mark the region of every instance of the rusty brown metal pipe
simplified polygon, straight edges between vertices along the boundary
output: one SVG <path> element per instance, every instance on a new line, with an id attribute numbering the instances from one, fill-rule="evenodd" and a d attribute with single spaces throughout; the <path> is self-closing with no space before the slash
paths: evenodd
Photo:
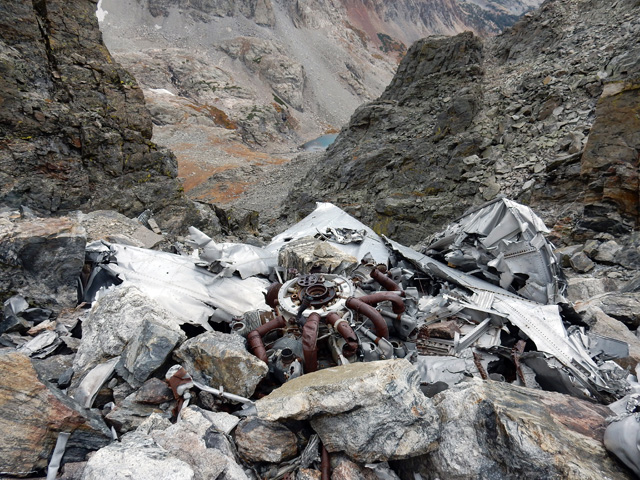
<path id="1" fill-rule="evenodd" d="M 401 287 L 383 272 L 377 269 L 373 269 L 369 275 L 384 288 L 388 291 L 396 291 L 401 292 L 401 296 L 405 295 Z"/>
<path id="2" fill-rule="evenodd" d="M 358 346 L 357 337 L 350 325 L 345 321 L 338 322 L 342 319 L 337 313 L 331 312 L 326 318 L 326 322 L 333 326 L 344 339 L 346 342 L 342 349 L 342 352 L 345 357 L 349 357 L 356 353 Z"/>
<path id="3" fill-rule="evenodd" d="M 402 314 L 405 310 L 405 306 L 403 301 L 401 297 L 397 293 L 389 291 L 380 291 L 367 295 L 357 298 L 361 301 L 367 304 L 374 306 L 384 301 L 390 301 L 392 304 L 392 309 L 395 314 Z"/>
<path id="4" fill-rule="evenodd" d="M 247 339 L 250 349 L 255 356 L 266 363 L 268 363 L 268 359 L 266 354 L 266 350 L 263 342 L 262 337 L 274 329 L 286 327 L 286 320 L 281 316 L 277 316 L 277 317 L 253 330 L 247 335 Z"/>
<path id="5" fill-rule="evenodd" d="M 314 312 L 310 314 L 302 330 L 302 341 L 305 373 L 313 372 L 317 370 L 317 338 L 320 319 L 321 319 L 319 314 Z"/>
<path id="6" fill-rule="evenodd" d="M 321 480 L 330 480 L 331 467 L 330 460 L 329 452 L 328 452 L 323 443 L 321 450 L 322 450 L 321 455 Z"/>
<path id="7" fill-rule="evenodd" d="M 270 285 L 267 290 L 265 297 L 265 301 L 271 308 L 275 310 L 279 303 L 278 298 L 279 291 L 283 284 L 277 282 Z"/>
<path id="8" fill-rule="evenodd" d="M 347 307 L 369 318 L 374 325 L 377 337 L 389 338 L 389 331 L 386 322 L 380 313 L 373 307 L 365 303 L 354 297 L 349 297 L 346 302 Z"/>

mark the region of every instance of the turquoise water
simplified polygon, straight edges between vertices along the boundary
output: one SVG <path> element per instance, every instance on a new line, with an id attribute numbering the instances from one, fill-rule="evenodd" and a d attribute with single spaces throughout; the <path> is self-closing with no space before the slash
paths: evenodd
<path id="1" fill-rule="evenodd" d="M 306 151 L 325 151 L 335 140 L 338 134 L 326 134 L 321 136 L 302 145 L 302 149 Z"/>

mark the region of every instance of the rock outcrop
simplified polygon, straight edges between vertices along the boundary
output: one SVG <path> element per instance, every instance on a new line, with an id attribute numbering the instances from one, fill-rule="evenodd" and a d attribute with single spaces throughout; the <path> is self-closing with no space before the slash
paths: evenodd
<path id="1" fill-rule="evenodd" d="M 411 243 L 440 228 L 446 219 L 459 215 L 468 207 L 504 194 L 535 206 L 560 237 L 570 232 L 579 242 L 605 231 L 614 235 L 628 233 L 637 225 L 638 199 L 638 108 L 640 68 L 637 42 L 639 5 L 632 1 L 606 5 L 596 1 L 548 2 L 499 37 L 482 41 L 468 33 L 449 38 L 427 38 L 414 43 L 401 63 L 394 79 L 379 99 L 358 109 L 325 156 L 293 192 L 289 212 L 307 213 L 316 198 L 328 199 L 348 209 L 379 231 Z"/>
<path id="2" fill-rule="evenodd" d="M 425 479 L 445 478 L 450 479 L 477 479 L 558 478 L 577 479 L 628 478 L 630 474 L 608 455 L 602 443 L 606 421 L 610 411 L 605 407 L 555 393 L 538 391 L 492 382 L 471 381 L 434 396 L 433 400 L 441 422 L 438 444 L 433 453 L 396 464 L 402 478 L 412 478 L 416 471 Z"/>
<path id="3" fill-rule="evenodd" d="M 152 125 L 142 92 L 134 78 L 115 62 L 104 45 L 95 15 L 96 2 L 45 0 L 26 2 L 10 0 L 0 6 L 0 162 L 0 202 L 13 207 L 24 205 L 46 213 L 61 213 L 76 209 L 91 210 L 103 208 L 116 210 L 131 216 L 140 214 L 147 208 L 153 210 L 163 221 L 165 229 L 177 229 L 187 213 L 193 209 L 184 198 L 178 180 L 175 156 L 151 143 Z"/>

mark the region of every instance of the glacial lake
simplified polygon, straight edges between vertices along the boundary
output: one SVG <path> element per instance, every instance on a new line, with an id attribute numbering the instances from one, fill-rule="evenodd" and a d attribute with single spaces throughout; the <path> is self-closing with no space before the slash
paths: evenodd
<path id="1" fill-rule="evenodd" d="M 310 141 L 303 144 L 301 148 L 306 151 L 323 151 L 327 149 L 335 140 L 338 134 L 325 134 L 315 139 Z"/>

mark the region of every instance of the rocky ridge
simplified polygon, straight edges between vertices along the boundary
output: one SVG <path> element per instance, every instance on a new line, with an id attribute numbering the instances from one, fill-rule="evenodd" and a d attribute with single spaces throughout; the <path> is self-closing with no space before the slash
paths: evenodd
<path id="1" fill-rule="evenodd" d="M 563 242 L 581 241 L 603 232 L 615 235 L 627 234 L 637 226 L 638 198 L 638 78 L 640 74 L 638 34 L 638 1 L 621 1 L 611 5 L 595 1 L 548 2 L 501 35 L 484 41 L 468 33 L 449 38 L 426 38 L 415 43 L 404 58 L 393 81 L 378 100 L 360 107 L 326 154 L 289 198 L 289 213 L 294 216 L 309 212 L 316 197 L 331 200 L 374 226 L 377 231 L 414 243 L 442 226 L 445 219 L 461 214 L 465 209 L 501 194 L 534 205 Z"/>
<path id="2" fill-rule="evenodd" d="M 320 135 L 337 131 L 357 106 L 376 97 L 390 81 L 399 59 L 413 41 L 430 34 L 451 34 L 470 29 L 480 33 L 495 33 L 536 2 L 515 2 L 521 9 L 494 8 L 494 19 L 481 17 L 484 7 L 448 0 L 427 3 L 411 1 L 402 2 L 314 0 L 286 2 L 268 0 L 235 2 L 136 1 L 116 2 L 102 0 L 98 11 L 106 42 L 111 52 L 141 83 L 154 120 L 154 141 L 171 148 L 179 159 L 179 174 L 185 181 L 185 189 L 192 198 L 216 204 L 239 204 L 240 195 L 258 183 L 257 178 L 290 161 L 299 145 Z M 495 16 L 506 15 L 497 25 Z"/>

